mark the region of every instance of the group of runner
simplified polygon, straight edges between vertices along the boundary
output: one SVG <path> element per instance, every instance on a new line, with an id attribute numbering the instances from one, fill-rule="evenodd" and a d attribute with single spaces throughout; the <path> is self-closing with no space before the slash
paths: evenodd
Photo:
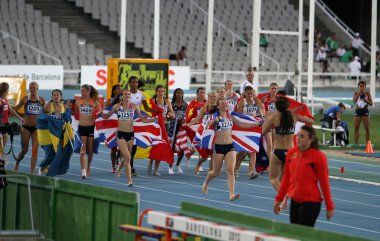
<path id="1" fill-rule="evenodd" d="M 287 206 L 287 197 L 291 197 L 291 218 L 292 222 L 313 226 L 319 213 L 322 200 L 319 183 L 327 205 L 327 218 L 331 218 L 334 210 L 328 182 L 327 158 L 319 150 L 315 132 L 311 126 L 313 119 L 296 113 L 298 109 L 290 109 L 287 97 L 278 94 L 278 84 L 270 83 L 269 92 L 259 97 L 256 91 L 257 87 L 253 82 L 253 69 L 248 69 L 246 75 L 247 79 L 242 85 L 240 95 L 233 91 L 233 83 L 229 80 L 225 82 L 225 86 L 214 92 L 208 92 L 206 100 L 206 90 L 202 87 L 197 89 L 197 97 L 189 103 L 184 102 L 184 93 L 182 89 L 175 90 L 171 101 L 165 98 L 165 86 L 157 86 L 152 100 L 161 110 L 170 140 L 174 142 L 180 127 L 197 128 L 201 123 L 207 123 L 206 128 L 212 127 L 216 133 L 212 149 L 197 149 L 200 158 L 195 168 L 195 173 L 202 171 L 202 163 L 210 158 L 208 174 L 202 188 L 202 193 L 207 194 L 210 181 L 220 174 L 224 160 L 228 180 L 229 200 L 234 201 L 241 196 L 235 192 L 235 177 L 238 176 L 241 163 L 245 157 L 249 155 L 249 166 L 247 175 L 249 179 L 259 178 L 259 174 L 256 170 L 256 152 L 243 153 L 235 152 L 232 136 L 232 129 L 234 125 L 246 128 L 262 125 L 262 134 L 266 143 L 266 152 L 269 159 L 268 173 L 271 184 L 278 193 L 274 207 L 275 214 Z M 97 90 L 89 85 L 81 85 L 81 98 L 75 102 L 75 110 L 79 117 L 78 129 L 81 145 L 80 156 L 81 176 L 84 180 L 91 175 L 91 164 L 93 157 L 95 121 L 99 116 L 106 120 L 115 112 L 118 121 L 117 132 L 117 147 L 110 150 L 112 170 L 118 178 L 124 165 L 129 188 L 133 186 L 132 176 L 137 175 L 133 165 L 133 161 L 137 148 L 135 143 L 133 123 L 136 114 L 143 122 L 156 122 L 158 117 L 150 118 L 144 117 L 139 109 L 154 113 L 158 111 L 150 107 L 143 92 L 138 89 L 139 81 L 137 77 L 131 77 L 125 90 L 119 85 L 113 86 L 111 98 L 104 105 L 112 109 L 108 112 L 103 112 Z M 32 140 L 31 172 L 33 175 L 36 165 L 38 149 L 37 131 L 37 117 L 42 111 L 58 119 L 64 111 L 72 106 L 70 102 L 62 103 L 62 91 L 53 89 L 51 101 L 47 101 L 38 95 L 38 84 L 32 81 L 29 85 L 29 94 L 23 98 L 17 106 L 13 107 L 6 101 L 9 87 L 7 83 L 0 83 L 0 127 L 2 154 L 1 159 L 5 159 L 4 150 L 7 139 L 8 112 L 17 118 L 22 122 L 21 151 L 17 156 L 14 170 L 18 170 L 19 164 L 28 151 L 29 141 Z M 232 111 L 255 117 L 260 117 L 262 121 L 249 124 L 241 122 L 231 115 Z M 183 152 L 175 149 L 172 142 L 173 151 L 177 153 L 176 172 L 183 173 L 180 163 L 184 156 Z M 153 175 L 160 175 L 158 171 L 160 161 L 150 160 L 146 170 L 150 173 L 154 162 Z M 301 127 L 296 138 L 298 146 L 294 148 L 295 122 L 302 122 L 310 125 Z M 24 105 L 25 115 L 23 119 L 17 112 Z M 174 174 L 173 166 L 169 165 L 169 174 Z M 216 113 L 216 117 L 207 122 L 205 120 Z M 42 174 L 43 168 L 39 168 L 39 174 Z M 308 215 L 311 211 L 315 212 L 312 216 Z"/>

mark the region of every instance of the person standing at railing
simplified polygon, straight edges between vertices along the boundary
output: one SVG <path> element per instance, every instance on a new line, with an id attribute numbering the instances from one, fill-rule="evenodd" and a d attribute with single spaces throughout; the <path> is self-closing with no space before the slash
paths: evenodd
<path id="1" fill-rule="evenodd" d="M 183 45 L 177 54 L 176 55 L 177 63 L 179 66 L 182 61 L 184 62 L 187 61 L 187 53 L 186 55 L 187 48 L 184 46 Z"/>
<path id="2" fill-rule="evenodd" d="M 240 95 L 243 95 L 245 93 L 245 89 L 247 86 L 251 86 L 254 90 L 257 90 L 258 88 L 258 83 L 255 83 L 254 80 L 254 68 L 250 67 L 249 67 L 246 72 L 246 80 L 241 84 L 240 89 Z"/>
<path id="3" fill-rule="evenodd" d="M 356 33 L 351 43 L 353 52 L 353 56 L 359 56 L 359 50 L 362 44 L 363 44 L 363 40 L 360 38 L 360 34 L 358 33 Z"/>
<path id="4" fill-rule="evenodd" d="M 365 132 L 366 142 L 367 144 L 370 139 L 370 135 L 369 128 L 370 122 L 368 106 L 372 106 L 373 104 L 372 98 L 370 92 L 366 91 L 366 84 L 363 80 L 358 83 L 358 91 L 355 92 L 353 98 L 353 103 L 357 103 L 357 107 L 355 111 L 354 122 L 355 131 L 355 135 L 354 144 L 358 145 L 359 136 L 360 124 L 363 120 L 363 122 L 365 128 Z"/>
<path id="5" fill-rule="evenodd" d="M 321 62 L 323 64 L 323 68 L 322 72 L 324 73 L 327 72 L 328 64 L 327 56 L 326 52 L 326 48 L 325 46 L 321 46 L 318 51 L 316 58 L 317 63 L 318 62 Z"/>
<path id="6" fill-rule="evenodd" d="M 260 47 L 263 47 L 265 51 L 265 53 L 267 48 L 269 44 L 269 42 L 268 37 L 264 34 L 260 34 L 260 39 L 259 44 L 260 42 Z"/>
<path id="7" fill-rule="evenodd" d="M 313 227 L 319 215 L 321 208 L 321 204 L 324 198 L 326 205 L 326 216 L 328 221 L 334 216 L 334 205 L 331 194 L 329 180 L 327 157 L 319 150 L 319 146 L 315 131 L 311 126 L 302 126 L 300 131 L 297 136 L 297 147 L 290 149 L 286 156 L 284 172 L 280 187 L 276 196 L 273 208 L 273 212 L 278 215 L 281 211 L 281 205 L 287 196 L 291 197 L 290 212 L 290 222 L 293 223 Z M 323 194 L 322 199 L 321 190 Z"/>
<path id="8" fill-rule="evenodd" d="M 353 61 L 350 62 L 349 67 L 351 75 L 351 79 L 360 79 L 361 68 L 362 68 L 359 57 L 357 56 L 355 56 Z"/>

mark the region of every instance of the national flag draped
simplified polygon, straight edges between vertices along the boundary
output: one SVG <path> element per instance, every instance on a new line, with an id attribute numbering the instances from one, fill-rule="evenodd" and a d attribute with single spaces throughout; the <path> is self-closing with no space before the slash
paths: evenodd
<path id="1" fill-rule="evenodd" d="M 152 116 L 157 116 L 158 118 L 158 125 L 160 126 L 161 134 L 160 142 L 159 142 L 151 148 L 150 152 L 149 153 L 149 159 L 161 161 L 164 161 L 171 165 L 174 163 L 174 156 L 170 143 L 166 129 L 164 121 L 162 114 L 164 110 L 157 105 L 156 105 L 152 99 L 150 101 L 151 109 L 158 111 L 152 114 Z"/>
<path id="2" fill-rule="evenodd" d="M 235 124 L 234 123 L 232 130 L 232 136 L 234 143 L 234 147 L 237 152 L 259 152 L 260 146 L 260 140 L 262 128 L 258 126 L 249 128 L 243 128 Z M 258 123 L 264 121 L 258 117 L 249 116 L 235 112 L 232 112 L 231 115 L 239 121 L 245 123 Z"/>
<path id="3" fill-rule="evenodd" d="M 186 158 L 189 159 L 194 152 L 193 150 L 189 148 L 187 136 L 186 130 L 182 127 L 181 127 L 177 135 L 175 146 L 176 153 L 183 152 Z"/>
<path id="4" fill-rule="evenodd" d="M 162 112 L 159 107 L 154 104 L 150 103 L 152 107 L 150 108 L 155 108 L 159 111 L 158 122 L 144 123 L 135 112 L 133 125 L 134 127 L 135 144 L 137 145 L 138 149 L 134 159 L 144 158 L 148 158 L 161 161 L 165 161 L 171 164 L 174 162 L 172 150 L 171 152 L 166 149 L 171 147 L 166 133 L 165 127 L 163 123 Z M 117 147 L 116 139 L 118 123 L 116 112 L 114 113 L 106 120 L 99 116 L 96 120 L 96 128 L 101 138 L 105 143 L 108 148 Z M 152 118 L 147 112 L 141 110 L 141 114 L 146 118 Z M 112 109 L 112 106 L 105 109 L 104 113 L 106 113 Z"/>
<path id="5" fill-rule="evenodd" d="M 218 112 L 215 113 L 211 115 L 203 121 L 202 122 L 199 126 L 195 134 L 195 136 L 193 142 L 192 142 L 194 147 L 203 148 L 211 150 L 213 149 L 213 145 L 215 134 L 214 129 L 213 131 L 213 126 L 209 126 L 206 130 L 206 127 L 209 123 L 211 121 L 216 117 L 218 116 Z"/>
<path id="6" fill-rule="evenodd" d="M 80 138 L 79 131 L 78 133 L 79 120 L 77 115 L 72 115 L 72 125 L 75 135 L 74 148 L 74 152 L 76 153 L 80 153 L 80 150 L 82 146 L 82 142 Z M 99 137 L 99 133 L 95 127 L 94 132 L 94 143 L 93 152 L 98 155 L 98 151 L 100 143 L 101 141 L 102 143 L 103 139 L 100 135 Z M 88 153 L 88 150 L 87 151 Z"/>
<path id="7" fill-rule="evenodd" d="M 205 105 L 205 101 L 199 101 L 198 98 L 197 98 L 190 102 L 186 110 L 186 123 L 188 123 L 197 116 L 200 109 Z"/>
<path id="8" fill-rule="evenodd" d="M 95 122 L 95 126 L 100 138 L 100 140 L 104 141 L 105 145 L 109 148 L 112 148 L 117 147 L 116 136 L 117 129 L 118 125 L 118 121 L 117 116 L 114 112 L 110 117 L 106 120 L 101 117 L 98 117 Z M 103 113 L 107 113 L 111 110 L 113 106 L 110 106 L 103 110 Z"/>
<path id="9" fill-rule="evenodd" d="M 73 144 L 74 134 L 71 124 L 71 114 L 70 109 L 67 109 L 65 113 L 62 115 L 62 119 L 57 119 L 44 113 L 39 114 L 37 121 L 37 133 L 39 144 L 45 152 L 45 156 L 43 160 L 40 165 L 40 168 L 44 169 L 48 167 L 47 176 L 53 176 L 65 174 L 69 168 L 70 159 L 72 155 L 73 151 L 72 142 Z"/>

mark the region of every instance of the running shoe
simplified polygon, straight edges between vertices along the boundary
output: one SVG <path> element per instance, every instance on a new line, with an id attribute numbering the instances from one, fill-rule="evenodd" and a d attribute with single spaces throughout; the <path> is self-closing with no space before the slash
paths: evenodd
<path id="1" fill-rule="evenodd" d="M 174 171 L 172 167 L 169 167 L 169 173 L 170 175 L 174 175 Z"/>
<path id="2" fill-rule="evenodd" d="M 117 169 L 116 168 L 112 168 L 111 173 L 116 173 L 117 171 Z"/>
<path id="3" fill-rule="evenodd" d="M 178 174 L 179 173 L 183 173 L 183 171 L 179 165 L 177 166 L 176 164 Z"/>
<path id="4" fill-rule="evenodd" d="M 249 175 L 249 179 L 255 179 L 259 177 L 259 173 L 255 172 L 253 172 Z"/>
<path id="5" fill-rule="evenodd" d="M 161 174 L 157 171 L 155 171 L 153 175 L 156 176 L 161 176 Z"/>
<path id="6" fill-rule="evenodd" d="M 43 175 L 43 172 L 44 170 L 40 168 L 38 170 L 38 175 L 41 176 Z"/>
<path id="7" fill-rule="evenodd" d="M 131 171 L 132 176 L 137 176 L 137 174 L 134 168 L 132 168 Z"/>
<path id="8" fill-rule="evenodd" d="M 202 166 L 199 167 L 199 172 L 204 172 L 204 170 Z"/>

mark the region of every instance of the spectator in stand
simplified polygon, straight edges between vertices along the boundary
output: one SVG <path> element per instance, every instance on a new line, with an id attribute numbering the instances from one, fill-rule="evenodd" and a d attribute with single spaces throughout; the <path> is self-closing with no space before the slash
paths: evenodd
<path id="1" fill-rule="evenodd" d="M 269 44 L 269 42 L 268 37 L 264 34 L 260 34 L 260 47 L 264 47 L 265 52 L 267 48 Z"/>
<path id="2" fill-rule="evenodd" d="M 248 33 L 244 32 L 242 36 L 242 39 L 240 41 L 240 46 L 245 47 L 247 47 L 249 43 L 249 38 Z"/>
<path id="3" fill-rule="evenodd" d="M 337 49 L 341 46 L 339 46 L 339 42 L 337 38 L 336 33 L 333 33 L 331 37 L 328 37 L 326 40 L 326 44 L 331 58 L 336 56 Z"/>
<path id="4" fill-rule="evenodd" d="M 352 47 L 348 49 L 347 50 L 343 55 L 340 60 L 340 61 L 344 63 L 348 63 L 351 62 L 352 58 L 353 60 L 353 54 Z"/>
<path id="5" fill-rule="evenodd" d="M 303 42 L 306 43 L 310 42 L 309 41 L 309 29 L 305 29 L 304 35 L 305 33 L 304 40 Z"/>
<path id="6" fill-rule="evenodd" d="M 258 88 L 258 83 L 254 83 L 253 78 L 254 80 L 254 72 L 255 68 L 249 67 L 246 72 L 246 79 L 242 84 L 240 87 L 240 93 L 241 95 L 244 94 L 245 90 L 245 87 L 250 86 L 255 90 L 259 89 Z"/>
<path id="7" fill-rule="evenodd" d="M 352 43 L 353 56 L 359 56 L 359 49 L 363 43 L 363 42 L 360 37 L 360 34 L 358 33 L 357 32 L 352 40 L 352 41 L 351 45 Z"/>
<path id="8" fill-rule="evenodd" d="M 187 56 L 186 54 L 187 48 L 184 46 L 183 45 L 177 54 L 176 57 L 178 65 L 180 65 L 180 61 L 185 61 L 187 60 Z"/>
<path id="9" fill-rule="evenodd" d="M 316 58 L 317 63 L 318 62 L 321 62 L 323 64 L 323 68 L 322 72 L 327 72 L 328 64 L 326 52 L 326 48 L 323 46 L 321 46 L 318 51 Z"/>
<path id="10" fill-rule="evenodd" d="M 346 52 L 345 46 L 346 45 L 342 44 L 340 46 L 336 51 L 336 58 L 337 56 L 340 60 L 342 57 Z"/>
<path id="11" fill-rule="evenodd" d="M 351 75 L 351 79 L 357 79 L 361 72 L 361 65 L 360 60 L 358 56 L 355 56 L 353 61 L 351 63 L 350 61 L 349 67 Z M 360 77 L 359 78 L 360 80 Z"/>
<path id="12" fill-rule="evenodd" d="M 316 48 L 317 48 L 323 45 L 322 38 L 321 34 L 318 28 L 315 28 L 314 33 L 314 43 Z"/>

